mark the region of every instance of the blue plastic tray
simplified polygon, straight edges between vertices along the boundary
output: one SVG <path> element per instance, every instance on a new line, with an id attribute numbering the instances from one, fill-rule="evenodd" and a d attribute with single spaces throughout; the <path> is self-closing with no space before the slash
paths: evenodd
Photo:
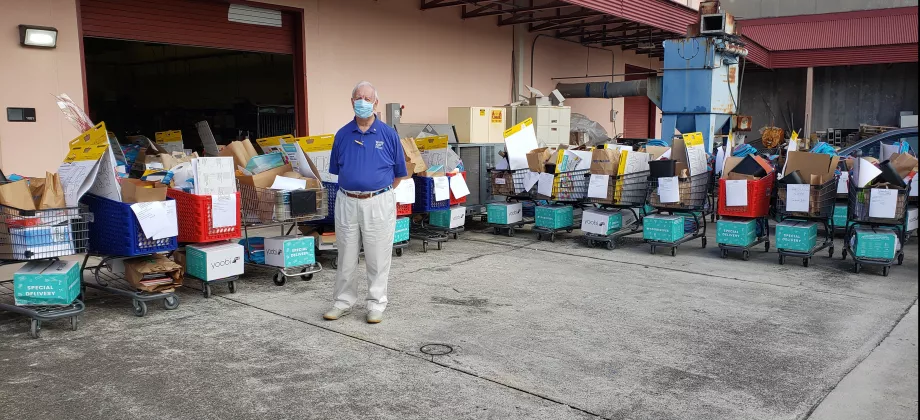
<path id="1" fill-rule="evenodd" d="M 118 202 L 90 194 L 85 194 L 80 201 L 88 207 L 93 216 L 92 221 L 88 223 L 89 237 L 88 252 L 110 256 L 131 256 L 170 251 L 177 248 L 177 236 L 158 240 L 147 239 L 129 204 Z"/>

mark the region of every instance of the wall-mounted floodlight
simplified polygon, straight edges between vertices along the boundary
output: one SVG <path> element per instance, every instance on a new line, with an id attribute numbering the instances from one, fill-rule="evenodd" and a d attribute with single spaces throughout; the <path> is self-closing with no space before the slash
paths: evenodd
<path id="1" fill-rule="evenodd" d="M 19 25 L 20 39 L 20 43 L 22 46 L 39 48 L 56 48 L 57 33 L 57 29 L 52 27 L 44 27 L 28 25 Z"/>

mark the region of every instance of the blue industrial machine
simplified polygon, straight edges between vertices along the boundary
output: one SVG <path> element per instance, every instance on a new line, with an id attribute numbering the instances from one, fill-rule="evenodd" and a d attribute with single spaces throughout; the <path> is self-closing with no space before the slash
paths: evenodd
<path id="1" fill-rule="evenodd" d="M 739 64 L 748 52 L 735 34 L 735 22 L 732 16 L 721 11 L 718 1 L 703 1 L 700 6 L 700 21 L 688 28 L 688 37 L 664 41 L 664 59 L 662 75 L 634 81 L 557 84 L 556 88 L 565 98 L 613 98 L 635 96 L 646 96 L 661 109 L 663 141 L 670 144 L 673 138 L 672 133 L 702 132 L 707 151 L 711 152 L 729 132 L 739 104 L 739 86 L 741 71 Z"/>

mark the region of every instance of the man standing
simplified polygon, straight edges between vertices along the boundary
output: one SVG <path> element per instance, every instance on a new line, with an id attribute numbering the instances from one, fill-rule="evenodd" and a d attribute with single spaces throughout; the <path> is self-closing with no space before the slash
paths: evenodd
<path id="1" fill-rule="evenodd" d="M 380 323 L 387 304 L 387 283 L 391 262 L 396 216 L 395 189 L 400 179 L 407 176 L 404 154 L 397 133 L 390 127 L 378 120 L 375 115 L 378 98 L 376 89 L 369 82 L 359 82 L 353 90 L 351 100 L 356 117 L 336 133 L 330 159 L 329 172 L 338 175 L 339 189 L 335 203 L 335 226 L 338 255 L 333 308 L 323 315 L 325 320 L 336 320 L 349 313 L 357 298 L 357 284 L 354 277 L 363 243 L 368 281 L 367 312 L 367 323 Z"/>

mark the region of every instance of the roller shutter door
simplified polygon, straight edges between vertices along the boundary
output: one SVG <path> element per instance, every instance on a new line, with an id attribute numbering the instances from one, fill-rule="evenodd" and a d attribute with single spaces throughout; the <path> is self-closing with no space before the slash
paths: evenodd
<path id="1" fill-rule="evenodd" d="M 648 98 L 644 97 L 630 97 L 624 98 L 624 137 L 629 138 L 649 138 L 654 136 L 654 128 L 650 129 L 650 122 L 654 116 L 651 113 L 651 102 Z M 626 66 L 626 73 L 635 73 L 647 71 L 646 69 L 630 66 Z M 646 79 L 648 75 L 626 75 L 625 80 L 639 80 Z"/>
<path id="2" fill-rule="evenodd" d="M 293 17 L 287 13 L 230 4 L 226 2 L 206 0 L 80 0 L 80 8 L 83 36 L 93 37 L 247 51 L 286 54 L 294 54 L 294 32 Z M 234 21 L 229 20 L 232 6 Z M 239 21 L 258 22 L 263 24 L 243 23 Z"/>

